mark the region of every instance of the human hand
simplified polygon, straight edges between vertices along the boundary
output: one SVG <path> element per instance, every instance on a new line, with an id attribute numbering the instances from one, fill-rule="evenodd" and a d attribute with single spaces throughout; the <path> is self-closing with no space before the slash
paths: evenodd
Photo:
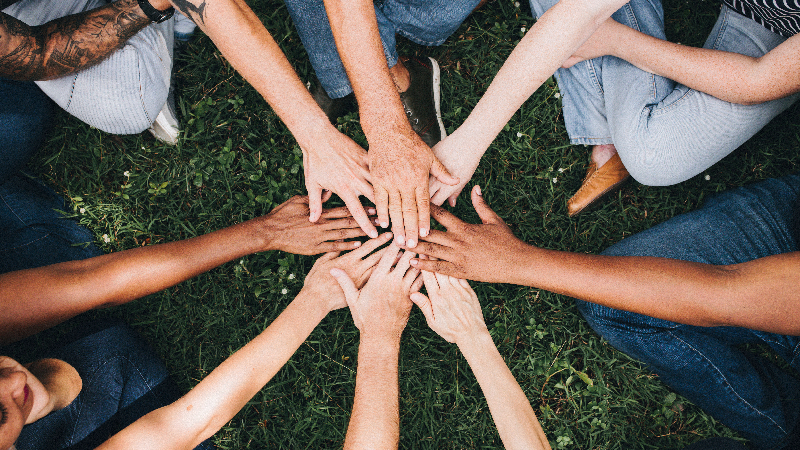
<path id="1" fill-rule="evenodd" d="M 512 281 L 512 273 L 520 259 L 520 255 L 525 253 L 529 247 L 514 236 L 510 229 L 499 216 L 486 205 L 480 190 L 480 186 L 475 186 L 472 191 L 472 203 L 483 223 L 475 225 L 463 222 L 451 213 L 437 206 L 432 206 L 432 216 L 441 224 L 446 227 L 447 232 L 433 230 L 430 235 L 418 244 L 414 251 L 438 259 L 412 259 L 411 264 L 421 270 L 440 273 L 459 278 L 488 282 L 508 283 Z"/>
<path id="2" fill-rule="evenodd" d="M 315 222 L 309 222 L 309 199 L 305 196 L 295 196 L 273 209 L 268 215 L 253 220 L 261 226 L 254 237 L 265 239 L 264 250 L 280 250 L 295 254 L 312 255 L 326 252 L 351 250 L 361 245 L 359 241 L 344 241 L 366 234 L 359 226 L 346 207 L 323 210 L 320 219 Z"/>
<path id="3" fill-rule="evenodd" d="M 369 165 L 375 192 L 375 202 L 380 225 L 385 228 L 391 222 L 396 244 L 413 248 L 418 241 L 419 236 L 426 237 L 430 229 L 430 219 L 428 182 L 429 174 L 446 184 L 456 184 L 459 180 L 451 176 L 446 169 L 436 158 L 431 150 L 409 126 L 401 131 L 381 134 L 379 138 L 370 142 Z"/>
<path id="4" fill-rule="evenodd" d="M 616 34 L 619 26 L 626 27 L 610 18 L 601 25 L 597 29 L 578 50 L 562 64 L 562 68 L 569 68 L 582 61 L 612 54 L 611 46 L 615 43 L 618 38 Z"/>
<path id="5" fill-rule="evenodd" d="M 384 233 L 377 238 L 369 240 L 357 249 L 341 255 L 337 252 L 327 253 L 318 259 L 306 276 L 302 290 L 316 298 L 324 301 L 328 312 L 337 309 L 347 306 L 344 294 L 340 288 L 336 279 L 331 275 L 331 271 L 335 269 L 346 274 L 357 289 L 361 289 L 370 277 L 375 267 L 387 249 L 375 250 L 387 242 L 392 238 L 392 233 Z"/>
<path id="6" fill-rule="evenodd" d="M 482 155 L 485 150 L 473 152 L 468 151 L 472 146 L 461 138 L 464 134 L 456 132 L 439 142 L 433 149 L 435 155 L 451 174 L 460 180 L 455 184 L 447 184 L 432 175 L 429 180 L 429 193 L 431 197 L 431 203 L 440 206 L 447 200 L 451 207 L 456 206 L 456 201 L 462 190 L 472 177 L 480 161 Z"/>
<path id="7" fill-rule="evenodd" d="M 305 145 L 303 149 L 303 160 L 306 188 L 308 192 L 310 212 L 309 219 L 313 223 L 320 219 L 323 210 L 322 204 L 329 199 L 332 193 L 336 193 L 345 203 L 351 214 L 364 232 L 372 238 L 378 237 L 378 232 L 369 219 L 359 197 L 364 196 L 374 202 L 374 194 L 369 169 L 369 161 L 367 152 L 348 137 L 334 129 L 333 131 L 324 133 L 315 141 L 313 146 Z"/>
<path id="8" fill-rule="evenodd" d="M 465 339 L 471 339 L 478 333 L 488 333 L 477 296 L 466 280 L 424 271 L 422 275 L 428 296 L 418 292 L 412 293 L 410 297 L 423 313 L 430 328 L 450 343 L 458 344 Z"/>
<path id="9" fill-rule="evenodd" d="M 393 243 L 385 248 L 380 260 L 361 291 L 348 273 L 338 268 L 329 271 L 339 283 L 351 312 L 356 327 L 360 330 L 362 339 L 377 339 L 398 342 L 407 322 L 411 307 L 410 294 L 420 288 L 422 280 L 418 279 L 419 271 L 411 267 L 409 262 L 415 254 L 406 250 L 398 260 L 399 247 Z"/>

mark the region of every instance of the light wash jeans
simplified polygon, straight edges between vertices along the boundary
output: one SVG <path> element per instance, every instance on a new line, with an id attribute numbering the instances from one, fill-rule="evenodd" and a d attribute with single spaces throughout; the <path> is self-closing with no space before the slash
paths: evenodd
<path id="1" fill-rule="evenodd" d="M 572 143 L 591 145 L 614 143 L 622 161 L 635 180 L 645 185 L 664 186 L 682 182 L 704 171 L 737 148 L 798 99 L 799 94 L 756 105 L 742 105 L 729 103 L 658 76 L 647 73 L 616 57 L 607 56 L 579 63 L 569 69 L 560 69 L 555 73 L 563 98 L 563 108 L 566 126 Z M 753 21 L 724 7 L 704 47 L 759 57 L 786 40 Z M 657 0 L 634 0 L 624 6 L 612 16 L 615 20 L 657 38 L 665 39 L 662 3 Z M 540 16 L 557 0 L 530 0 L 535 15 Z"/>
<path id="2" fill-rule="evenodd" d="M 397 62 L 399 57 L 396 50 L 396 33 L 420 45 L 431 46 L 441 45 L 460 25 L 478 4 L 480 0 L 385 0 L 374 4 L 381 39 L 388 66 L 393 67 Z M 353 91 L 338 53 L 324 6 L 323 0 L 284 0 L 321 85 L 331 98 L 342 98 Z"/>
<path id="3" fill-rule="evenodd" d="M 174 18 L 159 24 L 153 24 L 145 28 L 128 40 L 125 46 L 100 63 L 75 74 L 52 80 L 35 82 L 43 92 L 64 110 L 95 128 L 114 134 L 136 134 L 148 129 L 154 121 L 166 102 L 169 90 L 172 60 Z M 42 24 L 54 19 L 100 7 L 107 3 L 102 0 L 21 0 L 2 11 L 32 26 Z"/>
<path id="4" fill-rule="evenodd" d="M 800 434 L 800 380 L 767 359 L 741 349 L 743 344 L 762 344 L 768 346 L 794 370 L 800 369 L 800 338 L 734 327 L 702 327 L 685 325 L 577 300 L 577 307 L 593 329 L 616 348 L 646 364 L 664 383 L 749 440 L 757 449 L 783 449 Z M 798 251 L 798 198 L 800 194 L 800 173 L 731 190 L 710 198 L 701 209 L 675 217 L 655 227 L 625 239 L 604 251 L 603 255 L 660 257 L 720 265 L 741 263 L 772 255 Z"/>

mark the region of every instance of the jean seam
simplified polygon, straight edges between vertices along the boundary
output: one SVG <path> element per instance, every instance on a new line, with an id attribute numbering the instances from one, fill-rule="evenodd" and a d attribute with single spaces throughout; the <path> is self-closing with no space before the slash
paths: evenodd
<path id="1" fill-rule="evenodd" d="M 666 332 L 673 337 L 672 338 L 681 343 L 701 357 L 718 375 L 723 382 L 727 390 L 740 400 L 742 404 L 752 411 L 772 422 L 778 429 L 785 433 L 787 433 L 774 419 L 753 406 L 746 400 L 738 394 L 738 393 L 727 379 L 722 371 L 700 351 L 671 331 Z"/>

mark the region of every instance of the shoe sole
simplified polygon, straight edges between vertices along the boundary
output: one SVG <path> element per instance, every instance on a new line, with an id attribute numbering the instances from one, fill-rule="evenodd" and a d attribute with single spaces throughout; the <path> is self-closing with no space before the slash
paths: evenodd
<path id="1" fill-rule="evenodd" d="M 588 211 L 593 206 L 598 206 L 601 200 L 608 195 L 619 188 L 631 178 L 630 175 L 624 179 L 612 185 L 598 195 L 590 202 L 580 209 L 571 214 L 567 213 L 570 218 L 574 218 L 583 212 Z"/>
<path id="2" fill-rule="evenodd" d="M 441 116 L 441 98 L 440 81 L 441 83 L 440 69 L 437 61 L 432 58 L 427 57 L 431 64 L 432 71 L 434 104 L 435 108 L 436 118 L 440 129 L 441 139 L 444 139 L 447 135 Z"/>

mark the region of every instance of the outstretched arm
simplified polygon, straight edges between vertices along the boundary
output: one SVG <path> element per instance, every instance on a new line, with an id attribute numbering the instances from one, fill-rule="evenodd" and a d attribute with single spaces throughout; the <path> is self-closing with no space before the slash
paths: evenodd
<path id="1" fill-rule="evenodd" d="M 128 39 L 151 22 L 141 10 L 136 0 L 120 0 L 93 10 L 68 16 L 51 21 L 39 26 L 30 26 L 4 13 L 0 13 L 0 76 L 14 80 L 31 81 L 51 79 L 77 72 L 100 62 L 114 51 L 122 47 Z"/>
<path id="2" fill-rule="evenodd" d="M 495 77 L 488 89 L 464 123 L 452 134 L 435 146 L 435 154 L 460 181 L 455 186 L 447 186 L 436 180 L 431 180 L 432 203 L 439 205 L 449 198 L 451 204 L 455 204 L 455 200 L 471 177 L 481 158 L 492 142 L 517 110 L 580 46 L 594 31 L 601 24 L 626 2 L 626 0 L 561 0 L 542 15 L 518 44 Z"/>
<path id="3" fill-rule="evenodd" d="M 485 396 L 505 449 L 545 450 L 551 447 L 527 398 L 496 348 L 485 324 L 477 296 L 465 280 L 428 272 L 422 272 L 428 297 L 419 293 L 412 294 L 411 299 L 421 309 L 431 329 L 448 341 L 457 344 L 467 360 Z"/>
<path id="4" fill-rule="evenodd" d="M 344 445 L 344 449 L 397 449 L 399 441 L 398 358 L 401 334 L 407 322 L 411 307 L 410 293 L 420 288 L 421 280 L 417 281 L 419 272 L 408 264 L 415 253 L 406 252 L 397 260 L 399 247 L 393 244 L 388 247 L 364 287 L 360 291 L 347 274 L 339 270 L 332 271 L 343 291 L 354 321 L 360 332 L 356 386 L 353 409 Z"/>
<path id="5" fill-rule="evenodd" d="M 466 224 L 442 208 L 433 209 L 433 217 L 447 228 L 447 232 L 433 232 L 426 242 L 421 242 L 416 251 L 435 257 L 440 260 L 413 260 L 412 264 L 421 269 L 479 281 L 509 283 L 537 287 L 610 307 L 686 324 L 701 326 L 737 326 L 783 334 L 800 335 L 800 323 L 794 319 L 800 314 L 800 293 L 795 288 L 800 282 L 800 252 L 775 255 L 735 265 L 720 266 L 663 258 L 590 255 L 549 250 L 530 246 L 514 237 L 507 225 L 485 203 L 477 185 L 472 193 L 472 201 L 483 223 L 479 225 Z"/>
<path id="6" fill-rule="evenodd" d="M 270 250 L 280 250 L 303 254 L 314 254 L 355 248 L 360 242 L 335 242 L 364 235 L 345 208 L 334 209 L 323 214 L 323 218 L 317 224 L 308 222 L 308 205 L 306 197 L 295 197 L 276 208 L 268 215 L 204 235 L 180 241 L 122 251 L 80 261 L 73 261 L 0 275 L 0 343 L 6 343 L 20 339 L 55 325 L 90 309 L 123 304 L 174 285 L 227 262 L 251 253 Z"/>
<path id="7" fill-rule="evenodd" d="M 735 53 L 709 49 L 689 47 L 655 38 L 621 24 L 609 18 L 582 47 L 565 63 L 567 67 L 577 62 L 605 55 L 612 55 L 625 60 L 645 71 L 671 79 L 692 88 L 732 103 L 753 104 L 781 98 L 800 91 L 800 64 L 797 59 L 800 54 L 800 35 L 795 35 L 761 57 L 756 58 Z"/>
<path id="8" fill-rule="evenodd" d="M 226 423 L 276 374 L 329 311 L 346 306 L 344 296 L 329 272 L 335 268 L 343 269 L 361 287 L 383 252 L 369 253 L 389 240 L 390 236 L 384 236 L 365 243 L 362 248 L 339 257 L 332 253 L 326 254 L 318 260 L 307 276 L 303 289 L 278 318 L 256 338 L 226 360 L 187 394 L 172 404 L 147 414 L 100 446 L 99 449 L 124 449 L 143 448 L 160 450 L 193 448 L 216 432 Z"/>

